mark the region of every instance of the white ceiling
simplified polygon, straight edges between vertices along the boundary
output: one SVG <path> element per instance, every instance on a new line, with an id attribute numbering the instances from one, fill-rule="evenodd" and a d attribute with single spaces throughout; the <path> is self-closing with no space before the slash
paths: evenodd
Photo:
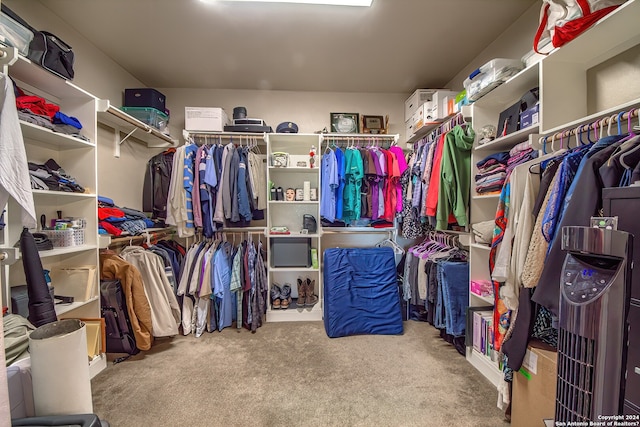
<path id="1" fill-rule="evenodd" d="M 198 0 L 40 0 L 45 5 L 148 87 L 169 88 L 255 89 L 354 92 L 410 92 L 417 87 L 442 87 L 512 23 L 537 0 L 374 0 L 372 8 L 284 4 L 209 2 Z"/>

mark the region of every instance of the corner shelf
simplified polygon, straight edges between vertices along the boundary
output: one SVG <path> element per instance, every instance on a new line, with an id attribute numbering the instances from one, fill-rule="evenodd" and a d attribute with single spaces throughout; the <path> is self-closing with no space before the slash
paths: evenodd
<path id="1" fill-rule="evenodd" d="M 114 128 L 116 132 L 115 136 L 114 157 L 120 157 L 120 147 L 129 137 L 133 136 L 140 141 L 144 143 L 150 148 L 165 148 L 177 146 L 178 141 L 173 139 L 169 136 L 162 133 L 157 129 L 144 123 L 121 110 L 111 105 L 109 100 L 101 99 L 97 101 L 98 122 L 102 123 Z M 127 134 L 124 138 L 120 139 L 120 132 L 126 132 Z M 141 131 L 136 133 L 139 129 Z"/>

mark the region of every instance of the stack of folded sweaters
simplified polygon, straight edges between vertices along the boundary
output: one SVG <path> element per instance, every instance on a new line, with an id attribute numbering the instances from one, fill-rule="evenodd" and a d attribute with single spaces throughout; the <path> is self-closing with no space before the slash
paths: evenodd
<path id="1" fill-rule="evenodd" d="M 482 194 L 499 193 L 506 179 L 507 164 L 509 159 L 509 152 L 500 152 L 498 153 L 492 154 L 477 162 L 477 173 L 475 176 L 475 189 L 477 194 Z"/>

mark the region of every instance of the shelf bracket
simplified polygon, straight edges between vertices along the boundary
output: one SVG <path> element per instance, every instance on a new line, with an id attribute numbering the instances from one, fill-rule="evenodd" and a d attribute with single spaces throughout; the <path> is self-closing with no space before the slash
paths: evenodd
<path id="1" fill-rule="evenodd" d="M 18 248 L 4 247 L 6 248 L 0 248 L 0 264 L 10 265 L 16 262 L 19 258 L 19 253 Z"/>
<path id="2" fill-rule="evenodd" d="M 119 138 L 121 132 L 120 128 L 115 129 L 114 146 L 114 157 L 116 158 L 120 158 L 120 146 L 130 137 L 131 137 L 138 128 L 133 128 L 124 138 L 120 139 Z"/>
<path id="3" fill-rule="evenodd" d="M 7 73 L 7 67 L 13 65 L 18 59 L 18 49 L 14 47 L 6 46 L 2 46 L 0 49 L 0 67 L 6 75 Z"/>

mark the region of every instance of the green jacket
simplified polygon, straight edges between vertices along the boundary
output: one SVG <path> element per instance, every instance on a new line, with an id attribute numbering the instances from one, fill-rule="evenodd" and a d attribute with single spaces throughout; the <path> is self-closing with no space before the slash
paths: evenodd
<path id="1" fill-rule="evenodd" d="M 459 226 L 466 226 L 468 222 L 467 210 L 469 198 L 471 166 L 471 151 L 475 137 L 475 133 L 469 125 L 466 129 L 458 125 L 446 135 L 444 145 L 441 162 L 437 209 L 436 214 L 436 230 L 447 230 L 450 215 L 452 212 Z"/>

